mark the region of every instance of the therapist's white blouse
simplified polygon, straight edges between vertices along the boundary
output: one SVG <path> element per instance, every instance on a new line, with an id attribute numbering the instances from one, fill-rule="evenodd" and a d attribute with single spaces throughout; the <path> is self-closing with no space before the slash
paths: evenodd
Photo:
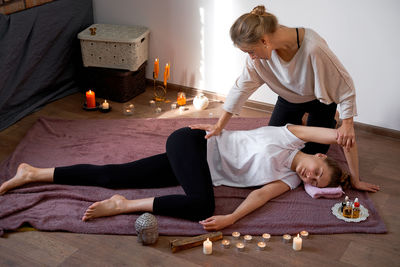
<path id="1" fill-rule="evenodd" d="M 311 29 L 306 28 L 304 37 L 300 48 L 292 59 L 288 62 L 283 61 L 273 49 L 270 60 L 260 59 L 252 60 L 248 55 L 246 59 L 246 64 L 241 75 L 236 81 L 229 93 L 224 105 L 224 109 L 229 113 L 239 114 L 240 110 L 250 95 L 262 85 L 266 83 L 270 89 L 286 100 L 292 103 L 303 103 L 317 99 L 324 104 L 330 104 L 334 102 L 339 105 L 340 118 L 345 119 L 357 115 L 354 84 L 349 74 L 328 46 L 324 39 Z"/>
<path id="2" fill-rule="evenodd" d="M 213 185 L 216 186 L 223 185 L 237 187 L 243 187 L 260 186 L 278 180 L 285 182 L 292 189 L 296 188 L 301 181 L 295 172 L 290 169 L 294 157 L 304 146 L 305 142 L 298 138 L 287 129 L 287 126 L 280 127 L 267 126 L 251 130 L 243 131 L 231 131 L 223 130 L 219 136 L 214 136 L 207 140 L 207 159 L 211 174 Z"/>

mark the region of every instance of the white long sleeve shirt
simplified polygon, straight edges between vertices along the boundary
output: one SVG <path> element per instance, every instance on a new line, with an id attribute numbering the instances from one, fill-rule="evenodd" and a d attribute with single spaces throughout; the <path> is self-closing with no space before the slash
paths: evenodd
<path id="1" fill-rule="evenodd" d="M 310 29 L 305 29 L 305 33 L 302 44 L 293 58 L 288 63 L 281 59 L 274 49 L 269 60 L 261 59 L 253 60 L 247 55 L 246 63 L 243 71 L 230 91 L 224 105 L 224 110 L 234 114 L 239 114 L 242 107 L 252 93 L 265 83 L 269 86 L 270 89 L 286 100 L 292 103 L 303 103 L 316 99 L 325 104 L 330 104 L 334 102 L 339 105 L 340 118 L 343 119 L 349 118 L 357 115 L 354 84 L 350 76 L 344 67 L 328 46 L 325 40 L 314 31 Z"/>
<path id="2" fill-rule="evenodd" d="M 264 185 L 274 181 L 280 180 L 287 184 L 291 189 L 297 188 L 301 181 L 296 173 L 290 169 L 295 156 L 304 146 L 305 142 L 297 137 L 288 130 L 287 126 L 280 127 L 267 126 L 251 130 L 235 131 L 223 130 L 219 136 L 213 136 L 207 140 L 207 159 L 212 179 L 213 185 L 216 186 L 223 185 L 237 187 L 248 187 Z"/>

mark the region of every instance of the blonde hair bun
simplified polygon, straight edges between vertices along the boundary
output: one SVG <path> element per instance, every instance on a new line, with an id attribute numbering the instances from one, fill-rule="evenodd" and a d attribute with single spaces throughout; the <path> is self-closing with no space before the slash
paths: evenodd
<path id="1" fill-rule="evenodd" d="M 253 9 L 251 12 L 251 14 L 258 15 L 263 16 L 261 15 L 265 15 L 266 11 L 266 10 L 265 6 L 261 5 L 257 6 L 254 8 Z"/>

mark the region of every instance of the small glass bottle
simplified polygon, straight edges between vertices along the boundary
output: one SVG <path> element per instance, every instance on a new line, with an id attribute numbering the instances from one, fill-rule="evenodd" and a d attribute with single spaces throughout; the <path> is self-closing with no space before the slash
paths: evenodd
<path id="1" fill-rule="evenodd" d="M 358 198 L 356 198 L 353 205 L 353 209 L 352 218 L 359 218 L 360 214 L 360 204 L 358 200 Z"/>
<path id="2" fill-rule="evenodd" d="M 351 205 L 349 201 L 348 202 L 347 200 L 346 205 L 343 209 L 343 216 L 347 218 L 351 218 L 352 216 L 352 209 Z"/>
<path id="3" fill-rule="evenodd" d="M 349 197 L 347 196 L 345 196 L 345 198 L 343 202 L 342 201 L 341 210 L 342 214 L 343 212 L 343 210 L 346 205 L 346 204 L 349 200 Z"/>

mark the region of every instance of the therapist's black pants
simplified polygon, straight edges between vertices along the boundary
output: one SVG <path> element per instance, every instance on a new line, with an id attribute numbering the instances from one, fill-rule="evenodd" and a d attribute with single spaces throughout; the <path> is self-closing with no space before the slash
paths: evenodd
<path id="1" fill-rule="evenodd" d="M 315 126 L 329 128 L 335 128 L 336 124 L 335 116 L 337 104 L 333 103 L 329 105 L 324 104 L 317 100 L 303 103 L 291 103 L 279 96 L 269 122 L 269 126 L 283 126 L 289 123 L 297 125 L 302 125 L 302 118 L 305 113 L 308 113 L 307 126 Z M 320 144 L 311 142 L 308 142 L 302 150 L 303 152 L 308 154 L 325 153 L 329 150 L 329 145 Z"/>
<path id="2" fill-rule="evenodd" d="M 199 130 L 192 130 L 189 128 L 183 128 L 176 131 L 169 136 L 166 145 L 166 153 L 160 154 L 125 164 L 116 164 L 100 166 L 84 164 L 55 168 L 54 177 L 54 183 L 74 185 L 82 185 L 97 186 L 111 188 L 156 188 L 181 185 L 185 193 L 182 195 L 168 195 L 154 198 L 153 213 L 163 215 L 182 218 L 196 221 L 204 219 L 212 216 L 215 206 L 213 188 L 211 177 L 207 161 L 207 142 L 205 138 L 205 131 Z"/>

